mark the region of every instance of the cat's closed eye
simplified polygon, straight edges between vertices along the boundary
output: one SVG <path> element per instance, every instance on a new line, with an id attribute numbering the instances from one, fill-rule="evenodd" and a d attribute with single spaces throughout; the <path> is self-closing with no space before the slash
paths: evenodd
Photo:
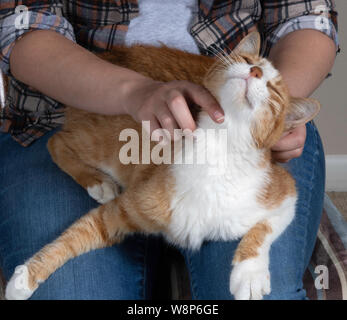
<path id="1" fill-rule="evenodd" d="M 271 81 L 267 81 L 267 85 L 266 83 L 268 89 L 272 92 L 279 96 L 281 96 L 281 94 L 277 87 L 275 86 L 277 85 L 272 84 Z"/>
<path id="2" fill-rule="evenodd" d="M 241 56 L 241 57 L 247 64 L 252 65 L 253 63 L 253 62 L 250 58 L 245 56 Z"/>

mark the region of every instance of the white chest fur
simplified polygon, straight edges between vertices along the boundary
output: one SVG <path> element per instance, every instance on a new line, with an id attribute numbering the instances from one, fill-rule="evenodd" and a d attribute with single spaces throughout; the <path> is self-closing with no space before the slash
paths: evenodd
<path id="1" fill-rule="evenodd" d="M 172 166 L 171 171 L 175 181 L 175 193 L 171 203 L 172 217 L 169 229 L 169 240 L 183 247 L 198 248 L 204 240 L 230 240 L 238 238 L 245 234 L 255 223 L 264 218 L 268 213 L 261 205 L 257 199 L 268 176 L 267 169 L 259 166 L 262 159 L 262 152 L 254 148 L 243 148 L 248 145 L 247 141 L 239 141 L 232 137 L 228 137 L 228 151 L 215 149 L 214 154 L 220 170 L 214 171 L 217 167 L 208 163 L 202 164 L 177 164 Z M 248 139 L 246 133 L 238 132 L 244 139 Z M 184 151 L 196 153 L 196 146 L 192 150 Z M 212 145 L 210 139 L 208 148 Z M 237 144 L 244 146 L 240 149 Z"/>

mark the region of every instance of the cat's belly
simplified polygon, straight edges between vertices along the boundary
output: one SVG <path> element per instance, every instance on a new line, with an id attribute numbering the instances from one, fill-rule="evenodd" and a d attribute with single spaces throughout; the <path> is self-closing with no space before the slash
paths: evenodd
<path id="1" fill-rule="evenodd" d="M 260 206 L 255 197 L 254 198 L 251 194 L 245 202 L 242 196 L 237 198 L 221 196 L 219 200 L 217 195 L 207 195 L 200 194 L 200 196 L 191 195 L 187 195 L 183 198 L 173 200 L 173 207 L 170 224 L 166 235 L 168 240 L 182 247 L 194 249 L 198 249 L 204 240 L 235 240 L 241 237 L 252 227 L 259 221 L 265 218 L 270 213 Z"/>

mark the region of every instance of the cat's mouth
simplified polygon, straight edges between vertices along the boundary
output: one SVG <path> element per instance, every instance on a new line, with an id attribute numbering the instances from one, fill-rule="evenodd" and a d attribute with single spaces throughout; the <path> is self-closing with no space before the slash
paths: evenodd
<path id="1" fill-rule="evenodd" d="M 236 92 L 233 94 L 235 94 L 235 98 L 242 104 L 240 105 L 246 105 L 251 109 L 253 109 L 253 105 L 251 102 L 249 89 L 250 83 L 248 78 L 239 75 L 237 76 L 231 77 L 231 81 L 230 86 L 235 88 Z"/>
<path id="2" fill-rule="evenodd" d="M 242 95 L 249 106 L 251 108 L 253 107 L 251 102 L 248 96 L 249 94 L 249 84 L 248 79 L 242 78 L 239 79 L 242 80 Z"/>

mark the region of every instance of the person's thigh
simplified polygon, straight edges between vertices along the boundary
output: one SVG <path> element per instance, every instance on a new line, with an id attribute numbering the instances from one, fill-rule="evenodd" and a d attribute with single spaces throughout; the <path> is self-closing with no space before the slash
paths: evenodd
<path id="1" fill-rule="evenodd" d="M 309 123 L 307 127 L 307 138 L 304 151 L 301 157 L 290 161 L 288 165 L 289 170 L 295 178 L 299 195 L 295 217 L 293 221 L 280 237 L 273 243 L 270 253 L 271 294 L 263 298 L 268 299 L 305 299 L 306 295 L 302 281 L 303 275 L 312 254 L 323 208 L 323 203 L 325 179 L 325 169 L 324 154 L 319 134 L 313 124 Z M 192 295 L 196 299 L 232 299 L 229 289 L 229 284 L 232 258 L 239 241 L 225 242 L 219 241 L 217 242 L 205 242 L 198 252 L 183 251 L 190 274 Z"/>
<path id="2" fill-rule="evenodd" d="M 0 134 L 0 267 L 7 281 L 17 265 L 21 264 L 46 244 L 53 240 L 79 217 L 98 205 L 95 201 L 90 198 L 83 188 L 76 184 L 71 177 L 64 173 L 52 162 L 45 146 L 51 133 L 40 139 L 28 148 L 23 148 L 7 134 Z M 38 288 L 31 299 L 142 299 L 148 297 L 148 287 L 146 283 L 148 272 L 144 265 L 152 263 L 150 254 L 155 255 L 157 241 L 139 236 L 134 236 L 125 240 L 122 244 L 111 247 L 90 252 L 69 261 Z M 152 246 L 150 251 L 147 246 Z"/>

